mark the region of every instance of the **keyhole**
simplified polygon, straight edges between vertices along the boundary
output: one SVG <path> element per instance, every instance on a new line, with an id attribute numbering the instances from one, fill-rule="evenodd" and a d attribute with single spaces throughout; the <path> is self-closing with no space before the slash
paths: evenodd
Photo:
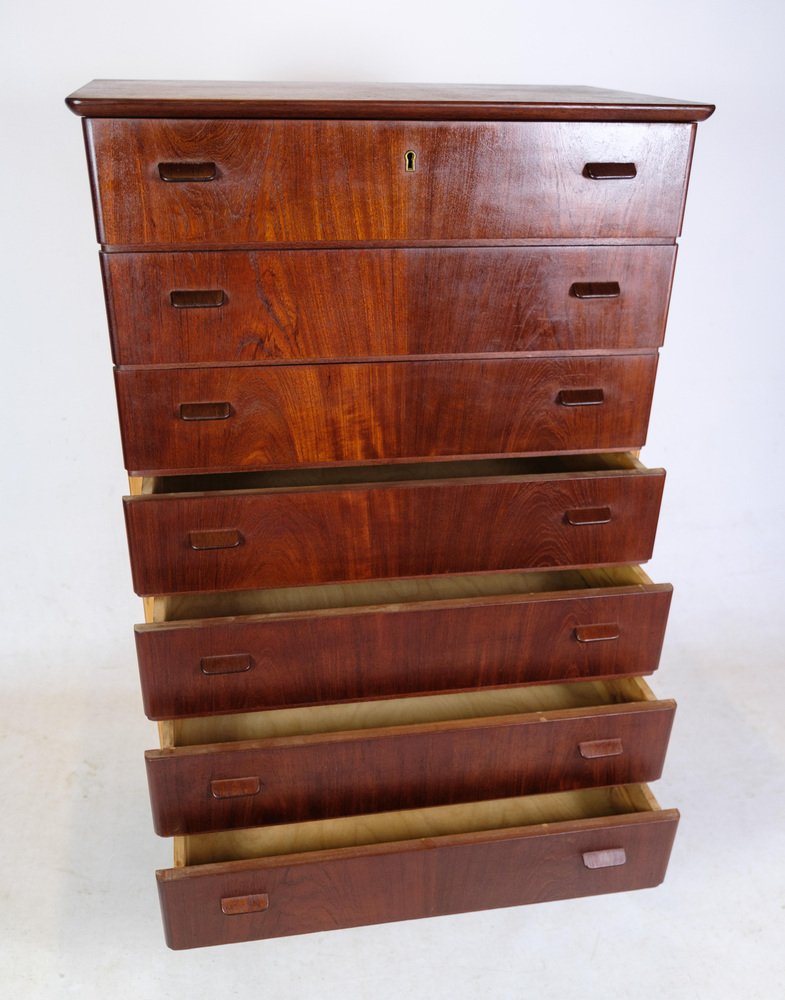
<path id="1" fill-rule="evenodd" d="M 416 152 L 410 150 L 405 153 L 405 168 L 406 172 L 414 172 L 416 169 Z"/>

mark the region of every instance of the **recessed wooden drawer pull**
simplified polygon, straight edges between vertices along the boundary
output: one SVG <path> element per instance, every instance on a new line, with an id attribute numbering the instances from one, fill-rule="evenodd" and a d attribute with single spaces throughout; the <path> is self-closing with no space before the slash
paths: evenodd
<path id="1" fill-rule="evenodd" d="M 570 295 L 581 300 L 619 298 L 621 293 L 619 282 L 587 282 L 585 283 L 573 283 L 570 288 Z"/>
<path id="2" fill-rule="evenodd" d="M 259 777 L 251 777 L 214 780 L 210 783 L 211 795 L 216 799 L 224 799 L 257 795 L 262 787 Z"/>
<path id="3" fill-rule="evenodd" d="M 253 664 L 251 654 L 229 654 L 204 657 L 200 658 L 200 668 L 202 673 L 206 675 L 219 675 L 249 671 Z"/>
<path id="4" fill-rule="evenodd" d="M 575 627 L 574 632 L 575 639 L 579 642 L 584 643 L 615 640 L 619 638 L 620 632 L 618 624 L 614 623 L 603 623 Z"/>
<path id="5" fill-rule="evenodd" d="M 259 912 L 266 910 L 269 906 L 269 898 L 267 893 L 234 897 L 225 897 L 221 899 L 221 909 L 224 914 L 229 916 Z"/>
<path id="6" fill-rule="evenodd" d="M 558 394 L 557 401 L 560 405 L 571 407 L 578 406 L 599 405 L 604 403 L 604 390 L 601 388 L 589 388 L 585 389 L 579 389 L 561 390 Z"/>
<path id="7" fill-rule="evenodd" d="M 188 535 L 189 544 L 192 549 L 197 551 L 238 547 L 243 542 L 243 535 L 236 529 L 220 529 L 218 530 L 192 531 Z"/>
<path id="8" fill-rule="evenodd" d="M 179 309 L 204 308 L 217 308 L 223 306 L 225 299 L 225 292 L 221 289 L 205 289 L 201 290 L 173 290 L 170 294 L 170 302 L 173 307 Z"/>
<path id="9" fill-rule="evenodd" d="M 167 182 L 205 182 L 214 180 L 217 175 L 216 163 L 212 162 L 162 162 L 157 165 L 160 179 Z"/>
<path id="10" fill-rule="evenodd" d="M 617 848 L 588 852 L 584 852 L 582 856 L 584 864 L 588 869 L 597 869 L 611 867 L 617 867 L 626 864 L 626 853 L 624 848 Z"/>
<path id="11" fill-rule="evenodd" d="M 587 178 L 599 180 L 612 179 L 631 179 L 635 178 L 637 174 L 636 165 L 632 163 L 595 162 L 585 164 L 583 174 Z"/>
<path id="12" fill-rule="evenodd" d="M 580 755 L 585 759 L 593 759 L 621 755 L 624 751 L 621 739 L 604 739 L 606 740 L 587 741 L 581 742 L 578 747 Z"/>
<path id="13" fill-rule="evenodd" d="M 605 524 L 611 522 L 611 512 L 609 507 L 602 507 L 600 508 L 591 508 L 568 510 L 565 514 L 566 521 L 571 525 L 578 526 Z"/>
<path id="14" fill-rule="evenodd" d="M 179 416 L 181 420 L 188 421 L 217 420 L 223 420 L 229 418 L 232 413 L 232 407 L 228 401 L 217 402 L 181 403 L 179 409 Z"/>

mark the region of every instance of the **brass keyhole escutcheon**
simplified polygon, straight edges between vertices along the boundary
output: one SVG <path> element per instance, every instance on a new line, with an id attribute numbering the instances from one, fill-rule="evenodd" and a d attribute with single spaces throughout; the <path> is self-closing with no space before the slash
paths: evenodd
<path id="1" fill-rule="evenodd" d="M 405 153 L 405 168 L 406 172 L 414 172 L 416 169 L 416 152 L 410 150 Z"/>

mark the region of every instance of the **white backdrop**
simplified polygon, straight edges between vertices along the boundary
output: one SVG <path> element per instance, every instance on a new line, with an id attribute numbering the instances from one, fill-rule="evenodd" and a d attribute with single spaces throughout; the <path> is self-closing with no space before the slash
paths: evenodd
<path id="1" fill-rule="evenodd" d="M 258 989 L 281 1000 L 352 998 L 524 997 L 776 997 L 783 993 L 783 731 L 779 702 L 784 694 L 781 624 L 785 506 L 781 438 L 785 373 L 783 318 L 783 6 L 776 0 L 660 0 L 648 3 L 507 0 L 298 3 L 74 0 L 68 4 L 29 0 L 4 11 L 2 40 L 2 344 L 3 571 L 2 704 L 7 856 L 2 875 L 0 980 L 18 997 L 211 997 Z M 681 700 L 664 779 L 655 789 L 664 805 L 679 805 L 684 816 L 668 879 L 657 891 L 177 954 L 162 944 L 152 870 L 169 864 L 169 844 L 153 837 L 148 818 L 141 750 L 156 740 L 141 711 L 129 623 L 142 617 L 130 586 L 119 497 L 126 489 L 116 426 L 109 350 L 79 121 L 62 104 L 65 95 L 93 77 L 589 84 L 716 103 L 719 111 L 699 131 L 668 329 L 644 460 L 669 472 L 652 576 L 677 586 L 665 652 L 654 690 Z"/>

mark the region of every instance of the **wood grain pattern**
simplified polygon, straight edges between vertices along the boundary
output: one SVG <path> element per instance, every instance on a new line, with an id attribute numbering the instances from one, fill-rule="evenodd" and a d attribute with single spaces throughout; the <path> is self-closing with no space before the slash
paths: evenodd
<path id="1" fill-rule="evenodd" d="M 660 777 L 676 704 L 657 701 L 336 733 L 149 751 L 145 754 L 155 830 L 161 837 L 400 809 L 547 792 L 581 787 L 653 780 Z M 624 753 L 587 759 L 579 751 L 581 741 L 621 739 Z M 218 798 L 210 789 L 214 781 L 240 780 L 259 781 L 259 792 Z"/>
<path id="2" fill-rule="evenodd" d="M 658 238 L 671 241 L 679 234 L 695 125 L 657 124 L 381 122 L 85 119 L 86 133 L 98 215 L 99 242 L 110 245 L 185 246 L 208 242 L 215 245 L 382 241 L 561 238 Z M 214 161 L 218 174 L 212 182 L 165 183 L 158 174 L 159 161 Z M 634 162 L 638 173 L 634 180 L 598 181 L 583 176 L 585 163 L 598 160 Z M 417 151 L 417 170 L 405 171 L 405 151 Z"/>
<path id="3" fill-rule="evenodd" d="M 654 349 L 662 343 L 676 251 L 674 246 L 332 250 L 196 253 L 114 253 L 101 255 L 115 362 L 121 366 L 450 355 L 536 351 Z M 570 292 L 572 287 L 612 281 L 619 283 L 619 297 L 583 300 Z M 219 307 L 175 308 L 172 296 L 197 295 L 199 290 L 223 296 Z"/>
<path id="4" fill-rule="evenodd" d="M 675 809 L 529 827 L 468 833 L 247 861 L 164 870 L 156 873 L 168 946 L 175 949 L 198 947 L 385 922 L 599 894 L 658 885 L 664 877 L 678 821 Z M 229 917 L 221 913 L 220 898 L 267 893 L 271 905 L 266 912 Z M 619 866 L 589 870 L 582 861 L 584 852 L 623 848 L 627 863 Z"/>
<path id="5" fill-rule="evenodd" d="M 656 354 L 590 357 L 534 357 L 510 359 L 223 367 L 186 369 L 137 369 L 116 371 L 116 386 L 126 469 L 133 474 L 254 469 L 455 456 L 549 453 L 639 448 L 645 441 L 657 363 Z M 570 407 L 559 403 L 561 389 L 602 388 L 603 405 Z M 183 404 L 228 404 L 229 418 L 185 421 L 180 417 Z"/>
<path id="6" fill-rule="evenodd" d="M 663 470 L 562 473 L 356 485 L 193 494 L 149 495 L 124 499 L 134 587 L 139 595 L 294 586 L 348 580 L 644 562 L 651 556 L 664 481 Z M 194 551 L 187 542 L 190 530 L 239 530 L 244 542 L 233 549 Z M 565 512 L 571 508 L 608 506 L 612 514 L 610 523 L 575 526 L 566 522 Z"/>
<path id="7" fill-rule="evenodd" d="M 713 112 L 714 105 L 593 87 L 569 86 L 366 83 L 232 82 L 220 81 L 94 80 L 66 98 L 66 104 L 76 115 L 102 117 L 290 118 L 512 120 L 667 121 L 702 121 Z"/>
<path id="8" fill-rule="evenodd" d="M 392 595 L 387 605 L 197 620 L 136 626 L 135 635 L 145 711 L 150 719 L 172 718 L 447 691 L 652 672 L 658 665 L 671 596 L 670 585 L 653 585 L 506 595 L 396 604 Z M 618 640 L 578 643 L 575 629 L 606 621 L 617 625 Z M 225 663 L 221 673 L 211 665 Z"/>

